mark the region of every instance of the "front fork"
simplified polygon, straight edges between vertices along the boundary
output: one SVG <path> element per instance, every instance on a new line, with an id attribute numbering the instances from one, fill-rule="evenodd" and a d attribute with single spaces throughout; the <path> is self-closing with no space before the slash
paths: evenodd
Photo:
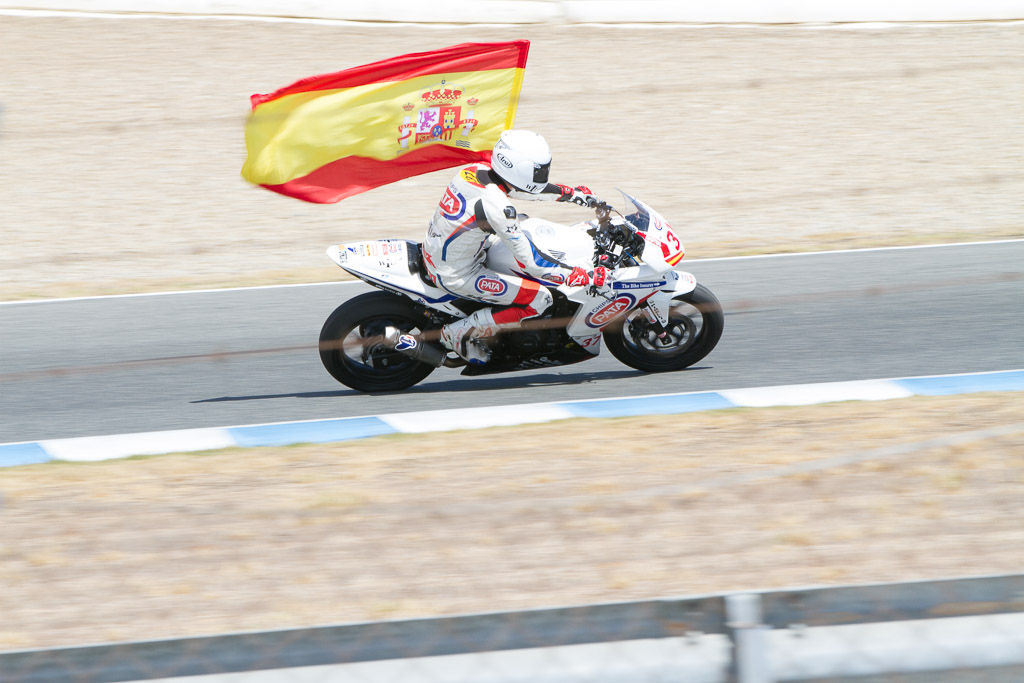
<path id="1" fill-rule="evenodd" d="M 650 329 L 657 335 L 658 339 L 663 340 L 667 337 L 668 333 L 669 312 L 674 291 L 662 291 L 657 292 L 644 301 L 640 309 L 646 318 Z"/>
<path id="2" fill-rule="evenodd" d="M 649 325 L 649 329 L 655 332 L 659 340 L 663 340 L 667 337 L 668 332 L 665 326 L 667 319 L 663 321 L 656 311 L 652 309 L 650 301 L 644 303 L 641 309 L 647 320 Z"/>
<path id="3" fill-rule="evenodd" d="M 669 271 L 664 274 L 667 287 L 656 292 L 644 301 L 640 308 L 647 321 L 649 330 L 654 332 L 660 341 L 667 344 L 670 340 L 669 319 L 672 302 L 674 297 L 691 292 L 696 286 L 696 279 L 692 274 L 681 271 Z"/>

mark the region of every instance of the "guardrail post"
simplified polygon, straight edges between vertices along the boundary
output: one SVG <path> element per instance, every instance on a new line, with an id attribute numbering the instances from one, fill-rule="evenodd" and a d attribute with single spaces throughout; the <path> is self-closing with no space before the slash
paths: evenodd
<path id="1" fill-rule="evenodd" d="M 768 656 L 768 645 L 767 632 L 770 628 L 762 623 L 762 608 L 760 595 L 754 594 L 732 594 L 725 596 L 727 626 L 733 645 L 732 664 L 730 674 L 730 683 L 773 683 Z"/>

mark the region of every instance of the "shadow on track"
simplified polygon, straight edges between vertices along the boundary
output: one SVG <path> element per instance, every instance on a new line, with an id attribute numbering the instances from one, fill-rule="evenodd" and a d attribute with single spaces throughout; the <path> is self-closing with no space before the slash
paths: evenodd
<path id="1" fill-rule="evenodd" d="M 597 372 L 564 374 L 544 374 L 528 376 L 455 379 L 451 380 L 418 385 L 402 391 L 366 393 L 347 389 L 343 390 L 239 396 L 227 396 L 196 400 L 189 403 L 206 403 L 293 398 L 312 398 L 399 395 L 427 395 L 440 393 L 519 389 L 534 387 L 569 385 L 632 378 L 647 374 L 634 370 L 614 370 Z M 711 366 L 690 367 L 687 371 L 704 369 Z"/>

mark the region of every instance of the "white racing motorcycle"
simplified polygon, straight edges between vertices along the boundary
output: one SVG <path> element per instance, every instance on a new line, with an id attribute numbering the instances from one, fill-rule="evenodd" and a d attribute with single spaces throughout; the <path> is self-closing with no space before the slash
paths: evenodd
<path id="1" fill-rule="evenodd" d="M 628 366 L 647 372 L 675 371 L 691 366 L 712 352 L 721 336 L 725 319 L 718 299 L 689 273 L 672 270 L 683 257 L 683 246 L 665 219 L 645 203 L 623 193 L 627 208 L 625 216 L 603 203 L 596 208 L 597 219 L 568 227 L 520 214 L 522 227 L 539 250 L 565 263 L 603 265 L 614 272 L 611 294 L 606 297 L 592 287 L 547 283 L 555 303 L 541 316 L 485 340 L 493 355 L 485 365 L 472 365 L 446 350 L 439 341 L 441 327 L 487 304 L 459 298 L 432 284 L 425 271 L 418 242 L 388 239 L 331 246 L 326 253 L 340 268 L 384 291 L 361 294 L 340 305 L 326 320 L 319 338 L 320 357 L 327 371 L 343 385 L 365 392 L 402 390 L 417 384 L 438 367 L 462 367 L 462 374 L 472 376 L 565 365 L 591 359 L 599 353 L 602 337 L 614 357 Z M 523 277 L 510 251 L 499 240 L 487 251 L 487 268 Z"/>

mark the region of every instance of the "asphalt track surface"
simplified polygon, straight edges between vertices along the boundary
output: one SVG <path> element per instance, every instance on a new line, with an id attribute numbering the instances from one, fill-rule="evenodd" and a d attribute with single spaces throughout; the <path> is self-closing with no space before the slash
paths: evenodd
<path id="1" fill-rule="evenodd" d="M 461 377 L 456 370 L 441 368 L 420 385 L 401 393 L 363 395 L 338 384 L 323 370 L 315 347 L 323 320 L 342 301 L 369 289 L 360 283 L 8 304 L 0 307 L 0 443 L 198 427 L 212 427 L 414 411 L 860 379 L 1006 370 L 1024 366 L 1024 240 L 999 243 L 827 253 L 685 262 L 681 265 L 716 293 L 726 310 L 726 330 L 716 350 L 697 366 L 678 373 L 644 374 L 622 365 L 609 354 L 575 366 L 474 378 Z"/>

